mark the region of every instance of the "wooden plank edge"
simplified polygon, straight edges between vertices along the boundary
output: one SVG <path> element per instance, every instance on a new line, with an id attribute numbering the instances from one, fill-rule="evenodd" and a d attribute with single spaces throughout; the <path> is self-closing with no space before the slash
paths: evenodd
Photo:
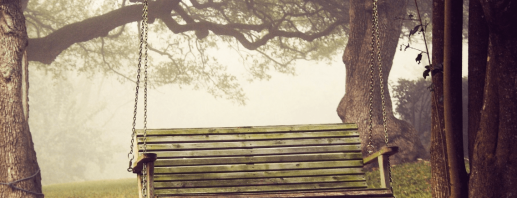
<path id="1" fill-rule="evenodd" d="M 320 197 L 343 197 L 366 198 L 393 198 L 393 192 L 389 189 L 371 189 L 363 188 L 361 189 L 338 190 L 334 189 L 315 191 L 299 191 L 268 193 L 244 193 L 222 194 L 189 194 L 188 197 L 197 198 L 273 198 L 271 197 L 280 198 L 294 198 L 309 197 L 313 198 Z M 184 198 L 186 195 L 163 195 L 159 198 Z"/>
<path id="2" fill-rule="evenodd" d="M 133 168 L 132 166 L 133 173 L 140 173 L 142 170 L 144 162 L 145 163 L 153 162 L 156 161 L 157 157 L 157 154 L 155 153 L 143 153 L 143 154 L 138 156 L 138 157 L 134 164 L 133 162 Z"/>
<path id="3" fill-rule="evenodd" d="M 342 160 L 363 160 L 361 153 L 321 153 L 319 154 L 310 154 L 288 155 L 279 155 L 257 156 L 222 157 L 193 158 L 179 159 L 158 159 L 155 163 L 155 167 L 174 166 L 188 166 L 211 165 L 240 164 L 270 163 L 297 162 L 329 161 Z"/>
<path id="4" fill-rule="evenodd" d="M 365 166 L 366 165 L 375 162 L 375 160 L 378 156 L 382 155 L 386 155 L 388 157 L 397 153 L 399 149 L 399 147 L 395 146 L 391 146 L 389 147 L 383 147 L 378 151 L 364 158 L 363 162 Z"/>
<path id="5" fill-rule="evenodd" d="M 194 143 L 217 142 L 229 142 L 252 141 L 263 141 L 286 140 L 313 139 L 340 138 L 358 138 L 360 137 L 359 133 L 355 130 L 351 131 L 345 131 L 348 133 L 338 133 L 344 131 L 330 131 L 308 132 L 297 132 L 293 133 L 287 132 L 276 133 L 281 135 L 276 136 L 271 133 L 237 134 L 199 134 L 177 135 L 157 135 L 147 134 L 146 139 L 146 143 Z M 140 143 L 143 142 L 143 135 L 138 135 L 137 139 L 136 141 Z"/>
<path id="6" fill-rule="evenodd" d="M 155 189 L 192 188 L 220 187 L 224 188 L 228 187 L 245 186 L 253 186 L 276 185 L 303 184 L 318 183 L 355 182 L 366 182 L 366 178 L 365 175 L 330 175 L 326 176 L 320 176 L 298 177 L 287 177 L 265 178 L 258 178 L 236 179 L 214 180 L 183 181 L 155 181 Z"/>
<path id="7" fill-rule="evenodd" d="M 231 127 L 225 127 L 203 128 L 180 128 L 158 129 L 147 129 L 147 135 L 157 135 L 164 131 L 174 131 L 178 134 L 218 134 L 233 133 L 237 134 L 244 133 L 261 133 L 276 132 L 299 131 L 317 131 L 340 130 L 357 130 L 358 128 L 357 124 L 353 123 L 337 123 L 333 124 L 319 124 L 297 125 L 288 125 L 266 126 L 253 126 Z M 139 135 L 143 134 L 143 129 L 137 129 L 136 132 Z"/>

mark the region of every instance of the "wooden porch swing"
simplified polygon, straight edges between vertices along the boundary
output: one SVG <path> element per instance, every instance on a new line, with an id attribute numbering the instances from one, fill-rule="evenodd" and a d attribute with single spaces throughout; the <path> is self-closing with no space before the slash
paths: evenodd
<path id="1" fill-rule="evenodd" d="M 288 197 L 393 197 L 390 162 L 388 157 L 398 152 L 398 147 L 389 147 L 385 120 L 384 127 L 386 146 L 367 157 L 363 158 L 357 124 L 352 123 L 278 126 L 216 128 L 146 129 L 147 104 L 147 0 L 144 3 L 140 48 L 135 105 L 130 155 L 132 155 L 128 170 L 138 175 L 139 197 L 194 197 L 227 198 Z M 376 38 L 380 69 L 380 49 L 378 41 L 379 37 L 377 19 L 377 0 L 373 0 L 374 24 L 370 70 L 370 123 L 368 148 L 372 150 L 372 115 L 374 47 Z M 144 98 L 144 128 L 140 130 L 135 129 L 142 51 L 145 57 Z M 367 188 L 363 166 L 375 162 L 379 164 L 381 188 L 377 189 Z M 382 73 L 381 71 L 381 96 L 383 96 Z M 382 97 L 384 118 L 384 97 Z M 133 164 L 134 156 L 138 157 Z"/>

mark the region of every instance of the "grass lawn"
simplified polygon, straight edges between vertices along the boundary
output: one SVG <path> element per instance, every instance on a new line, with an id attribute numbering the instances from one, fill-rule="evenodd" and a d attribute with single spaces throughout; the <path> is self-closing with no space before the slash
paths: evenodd
<path id="1" fill-rule="evenodd" d="M 81 182 L 58 184 L 43 186 L 43 193 L 45 194 L 45 198 L 127 198 L 133 198 L 138 196 L 137 189 L 137 182 L 136 177 L 131 179 L 107 180 L 95 181 Z"/>
<path id="2" fill-rule="evenodd" d="M 422 198 L 431 197 L 431 166 L 429 161 L 423 161 L 413 163 L 409 163 L 397 165 L 392 168 L 392 173 L 393 187 L 394 193 L 396 197 L 411 198 Z M 380 188 L 380 175 L 378 170 L 370 172 L 366 172 L 366 178 L 369 188 Z"/>
<path id="3" fill-rule="evenodd" d="M 114 198 L 137 197 L 137 186 L 136 175 L 135 178 L 129 179 L 95 181 L 71 183 L 59 184 L 43 186 L 43 192 L 46 198 Z M 429 161 L 421 161 L 416 163 L 410 163 L 398 165 L 392 168 L 393 182 L 393 188 L 396 197 L 411 198 L 420 198 L 431 197 L 431 187 L 430 183 L 431 175 L 431 169 Z M 377 188 L 380 186 L 379 171 L 367 172 L 366 177 L 367 175 L 368 186 L 372 188 Z"/>

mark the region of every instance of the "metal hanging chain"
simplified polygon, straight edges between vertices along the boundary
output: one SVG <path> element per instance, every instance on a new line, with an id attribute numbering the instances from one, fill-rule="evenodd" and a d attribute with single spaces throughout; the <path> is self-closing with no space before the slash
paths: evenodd
<path id="1" fill-rule="evenodd" d="M 143 150 L 144 154 L 147 150 L 146 149 L 147 117 L 147 86 L 148 74 L 147 70 L 148 66 L 148 45 L 147 41 L 148 37 L 148 1 L 144 0 L 143 5 L 143 11 L 141 24 L 140 29 L 140 38 L 139 53 L 137 75 L 136 87 L 135 98 L 134 113 L 132 127 L 132 136 L 130 148 L 130 152 L 128 153 L 128 157 L 131 156 L 129 163 L 128 172 L 132 171 L 131 165 L 134 158 L 133 152 L 134 142 L 136 135 L 136 129 L 135 131 L 137 111 L 139 91 L 140 79 L 141 68 L 142 62 L 142 54 L 144 57 L 144 119 L 144 127 Z M 144 163 L 142 173 L 142 196 L 147 198 L 147 167 Z"/>
<path id="2" fill-rule="evenodd" d="M 383 84 L 382 63 L 381 55 L 380 38 L 379 28 L 378 21 L 378 14 L 377 1 L 379 0 L 373 0 L 373 26 L 374 32 L 373 36 L 375 37 L 377 50 L 377 54 L 379 69 L 379 75 L 381 92 L 382 108 L 383 122 L 383 126 L 385 138 L 385 145 L 388 146 L 389 139 L 387 129 L 387 117 L 385 107 L 384 85 Z M 387 163 L 389 176 L 390 184 L 391 191 L 393 192 L 393 184 L 390 160 L 388 156 Z"/>
<path id="3" fill-rule="evenodd" d="M 375 48 L 375 29 L 374 31 L 376 21 L 376 17 L 372 17 L 372 36 L 371 43 L 370 60 L 369 71 L 370 75 L 369 88 L 369 125 L 368 140 L 367 150 L 369 154 L 373 153 L 375 147 L 373 145 L 373 140 L 372 136 L 373 132 L 373 118 L 372 120 L 373 112 L 373 103 L 374 81 L 374 70 L 375 54 L 374 56 Z"/>
<path id="4" fill-rule="evenodd" d="M 139 93 L 140 77 L 141 69 L 142 55 L 143 47 L 144 27 L 140 25 L 140 35 L 139 54 L 137 70 L 137 75 L 136 86 L 135 97 L 134 110 L 132 128 L 132 136 L 131 134 L 132 139 L 131 140 L 130 151 L 128 154 L 128 159 L 130 155 L 131 157 L 129 162 L 129 166 L 127 170 L 129 172 L 133 171 L 132 170 L 131 165 L 132 165 L 132 161 L 134 158 L 133 151 L 135 135 L 136 135 L 136 129 L 135 131 L 137 112 Z M 146 11 L 145 4 L 144 7 L 144 13 L 142 17 L 143 19 Z"/>
<path id="5" fill-rule="evenodd" d="M 148 4 L 147 0 L 144 0 L 142 25 L 144 37 L 143 36 L 144 50 L 144 126 L 143 149 L 143 153 L 147 152 L 146 146 L 147 147 L 146 141 L 147 129 L 147 86 L 148 74 L 147 70 L 148 66 L 148 41 L 147 43 L 148 37 Z M 147 197 L 147 167 L 145 163 L 143 164 L 142 175 L 142 195 L 143 197 Z"/>

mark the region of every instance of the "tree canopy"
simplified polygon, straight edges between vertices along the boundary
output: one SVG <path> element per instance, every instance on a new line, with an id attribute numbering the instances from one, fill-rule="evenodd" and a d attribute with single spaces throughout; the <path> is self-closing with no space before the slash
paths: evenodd
<path id="1" fill-rule="evenodd" d="M 342 49 L 346 40 L 346 30 L 348 22 L 348 1 L 303 1 L 299 0 L 279 1 L 264 0 L 256 1 L 181 1 L 158 0 L 149 2 L 150 43 L 149 48 L 152 53 L 153 66 L 150 71 L 152 85 L 158 86 L 171 83 L 205 88 L 215 96 L 223 96 L 243 103 L 245 97 L 234 76 L 226 72 L 224 61 L 210 53 L 220 48 L 222 43 L 238 52 L 252 79 L 269 79 L 268 72 L 273 69 L 280 72 L 293 73 L 295 60 L 303 59 L 310 60 L 328 61 Z M 25 11 L 27 20 L 29 37 L 28 56 L 30 61 L 39 62 L 38 68 L 47 70 L 56 75 L 65 70 L 76 70 L 92 74 L 97 72 L 112 73 L 118 75 L 120 79 L 131 80 L 135 70 L 131 67 L 137 59 L 138 33 L 137 22 L 141 20 L 142 8 L 139 2 L 130 3 L 125 0 L 120 2 L 105 2 L 91 1 L 67 2 L 66 7 L 73 9 L 65 9 L 61 0 L 42 1 L 32 0 Z"/>
<path id="2" fill-rule="evenodd" d="M 215 96 L 222 96 L 243 104 L 246 98 L 234 75 L 226 71 L 228 66 L 215 52 L 221 48 L 227 47 L 237 52 L 242 65 L 248 71 L 249 79 L 269 79 L 271 70 L 290 74 L 294 73 L 296 60 L 313 60 L 330 62 L 332 57 L 342 52 L 348 37 L 350 1 L 334 0 L 327 1 L 309 0 L 249 0 L 243 1 L 191 0 L 187 1 L 171 0 L 149 0 L 150 46 L 152 66 L 150 73 L 151 86 L 174 84 L 205 89 Z M 69 70 L 77 70 L 91 75 L 95 73 L 114 74 L 121 80 L 132 80 L 138 55 L 138 28 L 142 13 L 141 0 L 101 1 L 94 0 L 65 2 L 58 0 L 31 0 L 25 10 L 29 37 L 28 56 L 32 63 L 56 76 L 62 76 L 61 72 Z M 415 17 L 394 19 L 402 22 L 405 27 L 412 28 L 417 24 L 416 6 L 408 6 L 407 14 Z M 430 2 L 424 1 L 419 6 L 424 21 L 429 22 Z M 402 37 L 410 35 L 403 32 Z"/>

